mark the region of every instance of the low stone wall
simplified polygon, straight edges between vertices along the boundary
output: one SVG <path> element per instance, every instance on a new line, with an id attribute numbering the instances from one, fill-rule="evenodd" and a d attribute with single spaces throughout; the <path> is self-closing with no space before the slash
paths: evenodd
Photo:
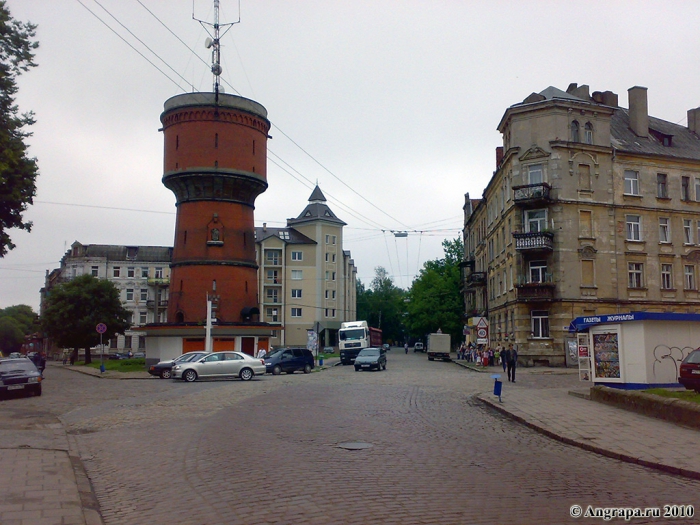
<path id="1" fill-rule="evenodd" d="M 637 391 L 630 391 L 600 386 L 591 387 L 590 396 L 591 400 L 611 405 L 636 412 L 647 416 L 654 417 L 678 424 L 700 429 L 700 404 L 693 403 L 679 399 L 663 397 Z"/>

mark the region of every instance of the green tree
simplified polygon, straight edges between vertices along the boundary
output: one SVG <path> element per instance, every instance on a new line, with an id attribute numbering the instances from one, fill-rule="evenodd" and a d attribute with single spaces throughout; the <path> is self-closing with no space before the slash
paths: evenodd
<path id="1" fill-rule="evenodd" d="M 19 351 L 24 340 L 24 334 L 18 322 L 14 318 L 7 316 L 3 317 L 0 317 L 0 351 L 7 355 L 11 352 Z"/>
<path id="2" fill-rule="evenodd" d="M 22 73 L 35 66 L 34 59 L 34 50 L 38 48 L 38 42 L 32 41 L 35 35 L 36 25 L 13 20 L 4 0 L 0 0 L 0 258 L 15 247 L 7 231 L 12 228 L 31 231 L 32 223 L 24 220 L 23 213 L 32 202 L 36 192 L 35 180 L 38 174 L 37 159 L 28 157 L 25 139 L 32 135 L 24 129 L 35 122 L 33 112 L 19 114 L 15 101 L 15 95 L 18 90 L 16 79 Z"/>
<path id="3" fill-rule="evenodd" d="M 398 342 L 404 339 L 405 328 L 403 322 L 405 314 L 405 291 L 395 286 L 392 279 L 384 268 L 380 266 L 375 268 L 375 275 L 368 290 L 358 279 L 357 286 L 357 303 L 358 319 L 366 320 L 370 326 L 381 328 L 384 341 Z"/>
<path id="4" fill-rule="evenodd" d="M 85 348 L 85 361 L 88 365 L 91 361 L 90 348 L 99 344 L 100 336 L 96 331 L 96 326 L 103 322 L 107 327 L 107 331 L 103 336 L 103 342 L 119 334 L 123 334 L 129 327 L 129 311 L 124 308 L 120 299 L 118 290 L 111 282 L 88 275 L 84 275 L 57 286 L 50 291 L 41 321 L 45 331 L 60 348 Z"/>
<path id="5" fill-rule="evenodd" d="M 29 335 L 38 331 L 40 327 L 38 316 L 29 305 L 16 305 L 0 310 L 0 319 L 5 317 L 14 319 L 17 323 L 22 331 L 23 335 Z"/>
<path id="6" fill-rule="evenodd" d="M 407 323 L 411 336 L 422 339 L 426 334 L 435 332 L 439 329 L 451 335 L 453 344 L 462 340 L 464 306 L 463 299 L 460 289 L 460 263 L 463 258 L 463 243 L 460 237 L 451 241 L 446 239 L 442 244 L 444 251 L 444 258 L 426 262 L 408 294 L 408 314 Z"/>

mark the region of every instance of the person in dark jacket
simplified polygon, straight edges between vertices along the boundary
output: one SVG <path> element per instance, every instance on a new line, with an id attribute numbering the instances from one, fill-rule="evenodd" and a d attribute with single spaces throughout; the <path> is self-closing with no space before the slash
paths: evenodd
<path id="1" fill-rule="evenodd" d="M 515 375 L 517 363 L 518 353 L 511 343 L 507 352 L 507 370 L 508 380 L 515 383 Z"/>

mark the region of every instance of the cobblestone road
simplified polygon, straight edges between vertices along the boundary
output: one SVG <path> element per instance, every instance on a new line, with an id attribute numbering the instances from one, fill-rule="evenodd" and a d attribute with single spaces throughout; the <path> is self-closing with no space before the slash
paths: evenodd
<path id="1" fill-rule="evenodd" d="M 568 513 L 572 504 L 600 507 L 655 507 L 667 504 L 693 504 L 700 513 L 700 483 L 594 455 L 545 437 L 500 416 L 472 399 L 474 394 L 490 390 L 492 381 L 488 374 L 477 374 L 450 363 L 428 362 L 424 354 L 403 354 L 394 350 L 389 354 L 388 371 L 355 373 L 352 367 L 337 367 L 309 375 L 265 376 L 246 383 L 237 380 L 187 384 L 161 380 L 120 381 L 102 380 L 51 367 L 44 397 L 22 400 L 24 410 L 59 417 L 77 441 L 107 525 L 154 524 L 432 524 L 496 524 L 604 523 L 603 519 L 572 519 Z M 574 376 L 522 375 L 517 380 L 524 387 L 577 386 Z M 366 444 L 368 448 L 349 451 L 338 444 Z M 665 523 L 669 520 L 636 519 L 630 523 Z M 697 519 L 676 521 L 698 523 Z"/>

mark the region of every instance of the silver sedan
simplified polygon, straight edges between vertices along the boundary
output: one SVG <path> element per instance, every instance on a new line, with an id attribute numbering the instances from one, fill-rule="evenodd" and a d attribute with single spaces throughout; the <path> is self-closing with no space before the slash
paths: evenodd
<path id="1" fill-rule="evenodd" d="M 182 379 L 190 383 L 200 378 L 215 378 L 238 377 L 242 380 L 247 381 L 253 378 L 256 374 L 263 375 L 267 372 L 264 360 L 255 358 L 240 352 L 212 352 L 190 362 L 179 362 L 174 364 L 171 375 L 173 379 Z"/>

